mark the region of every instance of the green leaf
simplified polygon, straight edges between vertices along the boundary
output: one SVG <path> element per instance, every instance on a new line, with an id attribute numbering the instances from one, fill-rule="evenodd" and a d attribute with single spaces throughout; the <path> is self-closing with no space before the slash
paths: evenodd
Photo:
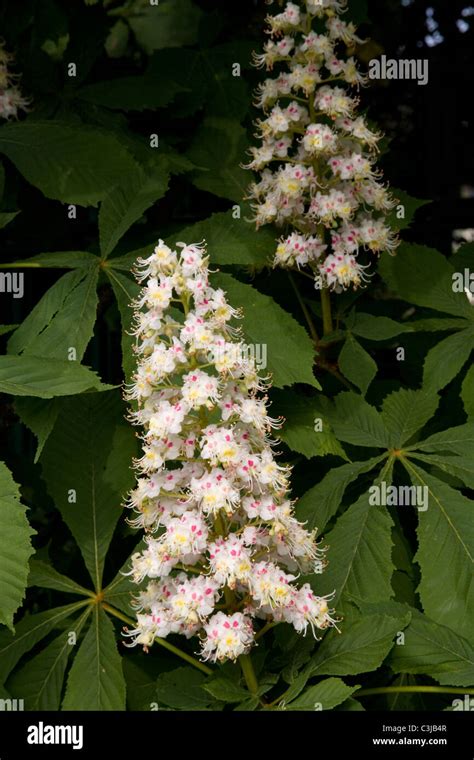
<path id="1" fill-rule="evenodd" d="M 230 302 L 236 307 L 243 307 L 244 315 L 241 324 L 245 340 L 251 344 L 266 348 L 268 364 L 261 369 L 272 373 L 274 386 L 280 388 L 298 382 L 320 387 L 313 374 L 314 348 L 311 340 L 305 329 L 288 313 L 271 298 L 260 293 L 252 286 L 242 283 L 228 274 L 218 273 L 212 278 L 216 286 L 226 290 Z M 288 362 L 288 356 L 293 356 L 292 362 Z"/>
<path id="2" fill-rule="evenodd" d="M 113 386 L 102 384 L 96 373 L 86 367 L 75 362 L 64 361 L 27 356 L 12 356 L 0 356 L 0 392 L 21 396 L 32 396 L 49 399 L 58 396 L 68 396 L 82 393 L 86 391 L 109 391 Z"/>
<path id="3" fill-rule="evenodd" d="M 430 200 L 424 200 L 413 197 L 404 191 L 396 188 L 391 187 L 391 193 L 398 201 L 397 205 L 388 216 L 387 220 L 387 224 L 394 229 L 398 230 L 406 228 L 410 226 L 418 209 L 433 202 Z M 403 218 L 399 218 L 399 211 L 398 206 L 404 206 L 404 211 Z"/>
<path id="4" fill-rule="evenodd" d="M 38 441 L 34 462 L 36 464 L 40 456 L 44 446 L 53 428 L 59 412 L 60 406 L 60 401 L 56 398 L 48 399 L 20 397 L 15 400 L 14 407 L 21 420 L 34 434 Z"/>
<path id="5" fill-rule="evenodd" d="M 470 687 L 474 682 L 474 645 L 453 629 L 436 623 L 417 611 L 413 611 L 411 622 L 405 632 L 404 646 L 395 647 L 389 664 L 396 673 L 426 674 L 443 685 Z"/>
<path id="6" fill-rule="evenodd" d="M 384 400 L 382 407 L 382 419 L 390 435 L 389 444 L 390 448 L 400 449 L 406 443 L 428 422 L 432 419 L 439 405 L 439 396 L 435 393 L 431 393 L 425 390 L 401 389 L 388 395 Z"/>
<path id="7" fill-rule="evenodd" d="M 161 0 L 160 5 L 146 6 L 135 11 L 133 15 L 129 15 L 127 20 L 140 46 L 149 54 L 156 50 L 191 45 L 196 42 L 198 29 L 202 14 L 202 10 L 189 0 Z"/>
<path id="8" fill-rule="evenodd" d="M 92 622 L 80 646 L 68 677 L 67 687 L 62 707 L 64 711 L 77 710 L 121 711 L 125 710 L 125 683 L 120 655 L 118 654 L 113 625 L 103 610 L 97 604 L 94 609 Z"/>
<path id="9" fill-rule="evenodd" d="M 44 649 L 30 660 L 9 680 L 8 685 L 11 694 L 25 700 L 25 706 L 28 711 L 37 710 L 59 711 L 64 677 L 69 657 L 74 648 L 69 639 L 71 632 L 79 634 L 91 611 L 90 607 L 78 618 L 68 631 L 64 631 Z"/>
<path id="10" fill-rule="evenodd" d="M 377 373 L 377 365 L 370 355 L 349 332 L 346 340 L 339 356 L 339 367 L 344 376 L 358 388 L 365 395 L 369 386 Z"/>
<path id="11" fill-rule="evenodd" d="M 242 68 L 250 68 L 251 55 L 254 45 L 253 41 L 247 37 L 211 47 L 171 49 L 168 45 L 166 50 L 157 51 L 151 59 L 148 74 L 153 74 L 163 80 L 177 81 L 187 90 L 181 97 L 178 93 L 172 111 L 179 116 L 187 117 L 206 106 L 206 115 L 222 116 L 227 119 L 233 118 L 241 122 L 249 109 L 251 100 L 245 76 L 233 76 L 232 65 L 238 61 Z"/>
<path id="12" fill-rule="evenodd" d="M 212 700 L 203 688 L 207 677 L 195 669 L 190 667 L 181 667 L 174 670 L 161 674 L 156 681 L 156 694 L 158 702 L 174 709 L 179 710 L 196 710 L 205 709 Z"/>
<path id="13" fill-rule="evenodd" d="M 353 596 L 370 601 L 388 600 L 392 595 L 391 579 L 394 568 L 391 555 L 392 551 L 392 535 L 393 521 L 385 507 L 374 507 L 369 504 L 369 495 L 366 491 L 337 521 L 334 528 L 325 536 L 324 543 L 329 546 L 327 557 L 329 565 L 321 576 L 315 576 L 314 584 L 318 594 L 336 593 L 332 604 L 342 614 Z"/>
<path id="14" fill-rule="evenodd" d="M 240 702 L 248 698 L 248 691 L 241 687 L 229 678 L 218 676 L 203 684 L 203 688 L 218 700 L 231 703 Z"/>
<path id="15" fill-rule="evenodd" d="M 21 211 L 18 211 L 14 212 L 1 212 L 0 215 L 0 229 L 2 229 L 10 223 L 20 212 Z"/>
<path id="16" fill-rule="evenodd" d="M 57 626 L 74 613 L 84 607 L 88 603 L 82 600 L 75 603 L 45 611 L 31 616 L 26 616 L 16 625 L 14 634 L 6 630 L 0 631 L 0 683 L 3 683 L 20 658 L 36 644 L 40 641 Z"/>
<path id="17" fill-rule="evenodd" d="M 311 530 L 317 527 L 319 531 L 323 531 L 331 517 L 336 513 L 341 503 L 345 491 L 349 484 L 355 480 L 359 475 L 366 473 L 383 461 L 384 455 L 361 462 L 352 462 L 330 470 L 321 481 L 306 492 L 298 501 L 296 505 L 296 515 L 299 520 L 307 523 L 307 528 Z"/>
<path id="18" fill-rule="evenodd" d="M 1 263 L 0 268 L 50 268 L 71 269 L 98 266 L 99 262 L 98 257 L 91 253 L 83 251 L 60 251 L 49 253 L 41 253 L 27 259 L 23 259 L 8 263 Z"/>
<path id="19" fill-rule="evenodd" d="M 0 335 L 9 334 L 7 333 L 11 332 L 16 329 L 19 325 L 17 324 L 13 324 L 11 325 L 0 325 Z"/>
<path id="20" fill-rule="evenodd" d="M 96 205 L 109 191 L 110 187 L 135 170 L 136 163 L 117 137 L 110 132 L 105 132 L 84 124 L 78 125 L 56 121 L 26 121 L 6 124 L 0 128 L 0 151 L 10 159 L 26 180 L 36 187 L 48 198 L 71 204 Z"/>
<path id="21" fill-rule="evenodd" d="M 474 490 L 474 459 L 470 456 L 460 456 L 448 454 L 441 455 L 431 454 L 424 454 L 412 452 L 411 457 L 434 467 L 457 478 L 470 488 Z"/>
<path id="22" fill-rule="evenodd" d="M 349 461 L 347 455 L 332 431 L 329 423 L 325 420 L 317 398 L 304 397 L 288 391 L 273 391 L 272 396 L 272 416 L 281 416 L 285 419 L 283 426 L 277 436 L 286 443 L 292 450 L 302 454 L 308 459 L 314 456 L 324 456 L 328 454 L 333 454 Z M 321 425 L 323 430 L 318 430 Z"/>
<path id="23" fill-rule="evenodd" d="M 353 392 L 342 392 L 335 399 L 333 408 L 327 407 L 328 418 L 338 439 L 359 446 L 388 448 L 390 439 L 382 418 L 378 411 L 367 403 L 362 397 Z"/>
<path id="24" fill-rule="evenodd" d="M 392 648 L 395 635 L 408 625 L 410 618 L 410 612 L 403 617 L 394 618 L 383 614 L 364 617 L 344 628 L 342 635 L 333 630 L 326 636 L 306 669 L 312 675 L 355 675 L 376 670 L 382 663 Z"/>
<path id="25" fill-rule="evenodd" d="M 154 109 L 168 105 L 174 98 L 177 93 L 187 91 L 184 87 L 176 82 L 166 78 L 146 74 L 141 76 L 134 76 L 119 78 L 107 81 L 101 81 L 90 85 L 84 86 L 77 90 L 76 97 L 93 104 L 106 107 L 113 110 L 136 111 L 142 111 L 146 109 Z"/>
<path id="26" fill-rule="evenodd" d="M 0 555 L 1 559 L 0 570 L 0 623 L 6 625 L 13 631 L 13 617 L 24 598 L 28 574 L 28 561 L 34 550 L 31 544 L 31 536 L 37 533 L 30 526 L 26 516 L 26 509 L 19 500 L 20 494 L 18 485 L 14 481 L 9 470 L 4 463 L 0 461 Z"/>
<path id="27" fill-rule="evenodd" d="M 129 278 L 109 268 L 108 267 L 107 273 L 111 283 L 117 302 L 121 317 L 122 333 L 122 364 L 124 373 L 126 380 L 129 380 L 136 366 L 136 356 L 133 352 L 132 348 L 135 343 L 135 337 L 129 333 L 132 327 L 133 317 L 133 312 L 130 305 L 133 300 L 137 297 L 141 289 L 137 283 Z"/>
<path id="28" fill-rule="evenodd" d="M 296 699 L 285 705 L 284 710 L 331 710 L 335 707 L 343 702 L 357 690 L 360 686 L 348 686 L 340 678 L 327 678 L 316 685 L 310 687 L 305 691 Z"/>
<path id="29" fill-rule="evenodd" d="M 465 411 L 469 419 L 474 417 L 474 366 L 471 366 L 468 371 L 463 382 L 461 395 L 463 402 Z"/>
<path id="30" fill-rule="evenodd" d="M 112 188 L 102 202 L 99 213 L 99 226 L 100 244 L 102 255 L 105 259 L 112 252 L 120 239 L 135 222 L 143 216 L 144 212 L 167 192 L 169 174 L 163 169 L 152 176 L 147 176 L 144 171 L 140 170 L 126 176 L 121 183 Z"/>
<path id="31" fill-rule="evenodd" d="M 136 438 L 132 428 L 123 422 L 123 407 L 118 394 L 110 393 L 105 395 L 88 394 L 74 398 L 64 404 L 54 428 L 44 448 L 40 461 L 48 490 L 79 546 L 96 589 L 100 591 L 105 557 L 116 525 L 120 517 L 123 498 L 134 482 L 131 463 L 136 451 Z"/>
<path id="32" fill-rule="evenodd" d="M 410 475 L 413 485 L 427 487 L 429 499 L 427 511 L 419 511 L 418 539 L 419 545 L 415 559 L 420 566 L 422 572 L 419 592 L 424 611 L 436 622 L 455 629 L 461 635 L 468 637 L 472 635 L 472 621 L 474 614 L 474 526 L 472 518 L 472 502 L 459 492 L 415 466 L 412 462 L 404 460 L 404 464 Z M 446 563 L 449 558 L 449 572 L 446 571 Z"/>
<path id="33" fill-rule="evenodd" d="M 199 128 L 187 156 L 200 170 L 193 172 L 191 178 L 196 187 L 218 196 L 240 203 L 245 195 L 249 181 L 249 173 L 239 166 L 245 157 L 248 142 L 245 129 L 235 121 L 219 117 L 207 117 Z"/>
<path id="34" fill-rule="evenodd" d="M 41 588 L 49 588 L 63 592 L 84 595 L 92 594 L 87 589 L 80 585 L 70 578 L 58 572 L 50 565 L 40 560 L 32 559 L 30 562 L 30 572 L 28 578 L 28 587 L 37 586 Z"/>
<path id="35" fill-rule="evenodd" d="M 415 449 L 432 452 L 439 452 L 446 451 L 461 455 L 471 450 L 474 444 L 474 423 L 466 423 L 466 424 L 455 427 L 449 429 L 433 435 L 423 441 L 416 444 Z"/>
<path id="36" fill-rule="evenodd" d="M 428 353 L 424 363 L 423 384 L 426 389 L 437 391 L 442 389 L 454 378 L 458 375 L 469 358 L 474 348 L 474 329 L 471 328 L 449 336 L 435 345 Z"/>
<path id="37" fill-rule="evenodd" d="M 81 360 L 92 336 L 96 319 L 97 302 L 97 286 L 99 273 L 98 266 L 88 271 L 77 270 L 67 273 L 50 288 L 9 340 L 8 347 L 9 353 L 22 353 L 26 355 L 68 360 L 72 354 L 70 350 L 74 349 L 77 361 Z"/>
<path id="38" fill-rule="evenodd" d="M 238 212 L 240 216 L 234 219 L 235 208 L 214 214 L 210 217 L 174 234 L 168 241 L 169 246 L 178 241 L 197 241 L 206 240 L 211 263 L 222 265 L 235 265 L 259 271 L 270 264 L 276 246 L 275 233 L 266 227 L 261 228 L 256 235 L 254 224 L 249 222 L 245 211 L 247 207 L 240 203 Z"/>
<path id="39" fill-rule="evenodd" d="M 351 332 L 361 337 L 376 341 L 382 341 L 390 339 L 403 333 L 412 331 L 415 328 L 410 324 L 402 324 L 383 316 L 376 316 L 360 312 L 354 315 L 354 322 L 350 328 Z"/>
<path id="40" fill-rule="evenodd" d="M 382 254 L 379 265 L 379 272 L 392 290 L 400 299 L 413 303 L 419 306 L 430 308 L 470 320 L 474 319 L 474 311 L 471 307 L 464 293 L 454 293 L 453 288 L 453 278 L 454 270 L 450 262 L 440 253 L 434 249 L 423 246 L 403 242 L 397 252 L 397 256 Z"/>

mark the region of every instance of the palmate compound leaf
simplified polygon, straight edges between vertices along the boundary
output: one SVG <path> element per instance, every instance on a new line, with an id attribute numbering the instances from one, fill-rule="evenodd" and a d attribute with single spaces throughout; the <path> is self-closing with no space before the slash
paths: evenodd
<path id="1" fill-rule="evenodd" d="M 26 180 L 36 187 L 47 197 L 67 203 L 87 206 L 96 205 L 109 191 L 111 187 L 136 170 L 137 164 L 115 135 L 84 124 L 79 125 L 56 121 L 26 121 L 6 124 L 0 128 L 0 151 L 10 159 Z"/>
<path id="2" fill-rule="evenodd" d="M 83 608 L 89 602 L 83 600 L 33 615 L 26 615 L 16 626 L 14 634 L 4 629 L 0 633 L 0 684 L 3 684 L 8 676 L 22 656 L 58 626 L 63 626 L 65 620 Z"/>
<path id="3" fill-rule="evenodd" d="M 395 647 L 391 656 L 390 665 L 394 671 L 398 673 L 421 674 L 428 675 L 443 685 L 471 687 L 474 685 L 474 644 L 459 634 L 457 630 L 438 624 L 428 617 L 413 609 L 411 622 L 405 631 L 404 645 Z"/>
<path id="4" fill-rule="evenodd" d="M 28 561 L 34 550 L 31 544 L 31 537 L 35 532 L 29 525 L 26 515 L 26 509 L 19 500 L 20 493 L 19 488 L 5 464 L 0 461 L 0 624 L 6 625 L 13 631 L 13 617 L 23 600 L 27 583 L 28 571 Z"/>
<path id="5" fill-rule="evenodd" d="M 389 444 L 391 448 L 399 449 L 407 442 L 432 419 L 439 405 L 439 397 L 436 393 L 422 390 L 401 389 L 385 397 L 382 407 L 382 418 L 390 437 Z"/>
<path id="6" fill-rule="evenodd" d="M 119 393 L 113 392 L 104 395 L 86 394 L 71 399 L 64 404 L 40 458 L 40 462 L 47 489 L 78 544 L 96 589 L 100 591 L 105 556 L 116 525 L 121 515 L 121 505 L 134 480 L 130 464 L 137 451 L 137 441 L 132 429 L 123 419 L 124 412 Z"/>
<path id="7" fill-rule="evenodd" d="M 259 357 L 256 352 L 261 351 L 261 365 L 262 374 L 271 373 L 274 387 L 280 388 L 297 383 L 306 383 L 320 389 L 319 384 L 313 375 L 314 349 L 311 339 L 305 329 L 287 312 L 270 297 L 262 294 L 250 285 L 242 283 L 229 274 L 217 273 L 212 278 L 215 286 L 220 287 L 227 293 L 229 302 L 235 307 L 243 307 L 244 317 L 238 322 L 243 331 L 244 342 L 255 351 L 256 364 L 259 365 Z M 292 362 L 288 361 L 288 356 L 292 356 Z"/>
<path id="8" fill-rule="evenodd" d="M 419 509 L 418 537 L 419 545 L 415 559 L 421 568 L 421 581 L 418 589 L 425 613 L 436 622 L 455 630 L 462 636 L 472 640 L 472 621 L 474 617 L 474 527 L 472 501 L 450 486 L 427 473 L 409 460 L 404 459 L 403 463 L 409 474 L 413 485 L 426 491 L 428 496 L 427 508 Z"/>
<path id="9" fill-rule="evenodd" d="M 46 647 L 32 658 L 9 679 L 8 688 L 12 696 L 24 699 L 26 710 L 44 710 L 57 711 L 60 707 L 64 677 L 70 654 L 75 651 L 73 635 L 78 636 L 91 612 L 91 608 L 87 608 L 71 625 L 69 629 L 65 630 Z"/>
<path id="10" fill-rule="evenodd" d="M 67 687 L 62 707 L 63 711 L 78 710 L 121 711 L 125 710 L 125 694 L 126 690 L 121 658 L 118 652 L 116 639 L 112 622 L 99 605 L 95 605 L 90 626 L 80 646 L 68 676 Z"/>

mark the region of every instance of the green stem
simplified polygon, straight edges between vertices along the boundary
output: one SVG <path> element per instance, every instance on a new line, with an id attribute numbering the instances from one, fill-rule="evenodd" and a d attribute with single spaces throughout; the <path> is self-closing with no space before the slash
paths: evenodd
<path id="1" fill-rule="evenodd" d="M 314 342 L 317 344 L 319 340 L 319 338 L 314 324 L 310 313 L 301 295 L 294 279 L 294 278 L 290 271 L 288 274 L 289 279 L 305 317 L 309 330 Z"/>
<path id="2" fill-rule="evenodd" d="M 330 334 L 333 332 L 333 328 L 331 308 L 330 293 L 326 287 L 321 290 L 321 299 L 323 322 L 323 332 L 325 336 Z"/>
<path id="3" fill-rule="evenodd" d="M 187 662 L 207 675 L 211 675 L 213 673 L 212 669 L 177 647 L 171 644 L 164 639 L 156 637 L 155 641 L 161 646 Z M 132 619 L 107 603 L 102 602 L 102 608 L 111 615 L 124 622 L 135 627 L 136 622 Z"/>
<path id="4" fill-rule="evenodd" d="M 279 624 L 279 622 L 273 621 L 269 621 L 264 625 L 262 629 L 259 630 L 255 636 L 256 641 L 264 635 L 270 630 L 274 627 Z"/>
<path id="5" fill-rule="evenodd" d="M 453 687 L 447 688 L 440 686 L 410 686 L 400 687 L 394 686 L 392 687 L 382 687 L 362 689 L 354 693 L 355 697 L 369 696 L 381 694 L 408 693 L 421 693 L 458 694 L 474 694 L 474 689 Z"/>
<path id="6" fill-rule="evenodd" d="M 258 690 L 258 683 L 257 678 L 255 673 L 250 655 L 246 654 L 247 655 L 242 655 L 238 658 L 246 683 L 248 689 L 252 694 L 256 694 Z"/>

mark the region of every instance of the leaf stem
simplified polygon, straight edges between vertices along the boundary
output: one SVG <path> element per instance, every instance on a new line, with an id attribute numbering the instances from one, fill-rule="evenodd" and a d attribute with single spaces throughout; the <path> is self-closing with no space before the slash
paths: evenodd
<path id="1" fill-rule="evenodd" d="M 239 656 L 238 660 L 242 670 L 248 690 L 253 694 L 256 694 L 258 690 L 258 683 L 257 679 L 251 658 L 250 654 L 244 654 Z"/>
<path id="2" fill-rule="evenodd" d="M 289 279 L 305 317 L 311 336 L 316 344 L 319 342 L 318 334 L 310 313 L 300 293 L 293 276 L 290 271 L 288 274 Z"/>
<path id="3" fill-rule="evenodd" d="M 472 688 L 455 687 L 429 686 L 393 686 L 391 687 L 382 687 L 362 689 L 354 693 L 355 697 L 371 696 L 381 694 L 408 693 L 420 693 L 459 694 L 474 694 L 474 689 Z"/>
<path id="4" fill-rule="evenodd" d="M 155 641 L 161 646 L 187 662 L 207 675 L 211 675 L 213 672 L 211 668 L 175 646 L 168 642 L 164 639 L 156 637 Z M 111 615 L 124 622 L 135 627 L 135 621 L 131 618 L 105 602 L 102 602 L 102 608 Z"/>
<path id="5" fill-rule="evenodd" d="M 321 289 L 321 299 L 323 322 L 323 332 L 325 336 L 333 332 L 333 326 L 331 308 L 330 291 L 326 288 Z"/>

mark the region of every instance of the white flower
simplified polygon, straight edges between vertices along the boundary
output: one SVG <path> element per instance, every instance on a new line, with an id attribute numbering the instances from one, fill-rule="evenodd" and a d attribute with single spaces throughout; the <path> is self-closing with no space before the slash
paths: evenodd
<path id="1" fill-rule="evenodd" d="M 276 463 L 269 433 L 282 423 L 269 417 L 265 381 L 258 377 L 254 360 L 245 355 L 238 331 L 227 323 L 240 313 L 228 304 L 224 291 L 210 286 L 207 254 L 202 245 L 181 245 L 179 254 L 160 241 L 150 256 L 137 262 L 137 276 L 144 284 L 134 304 L 138 367 L 126 394 L 138 406 L 129 416 L 132 422 L 143 427 L 143 454 L 135 462 L 139 476 L 126 505 L 136 513 L 128 523 L 146 532 L 145 549 L 133 555 L 129 574 L 135 582 L 150 581 L 133 602 L 138 612 L 136 629 L 127 632 L 132 644 L 149 647 L 156 638 L 175 633 L 202 638 L 202 658 L 216 660 L 234 659 L 248 651 L 254 641 L 252 617 L 273 616 L 276 622 L 288 620 L 300 630 L 317 624 L 315 611 L 305 618 L 295 604 L 299 593 L 296 576 L 285 571 L 310 571 L 318 552 L 315 535 L 295 520 L 289 492 L 289 468 Z M 296 188 L 308 188 L 314 172 L 302 163 L 282 170 L 274 202 L 280 210 Z M 296 263 L 326 249 L 316 236 L 289 237 L 285 243 Z M 171 318 L 169 313 L 170 304 L 181 303 L 181 315 Z M 302 118 L 292 107 L 290 118 Z M 217 601 L 225 610 L 216 612 Z M 262 562 L 262 552 L 267 555 L 268 562 Z"/>
<path id="2" fill-rule="evenodd" d="M 278 71 L 273 78 L 266 78 L 257 88 L 256 105 L 265 111 L 265 118 L 257 122 L 259 145 L 250 149 L 252 159 L 245 168 L 259 172 L 259 177 L 250 186 L 249 195 L 256 225 L 273 224 L 285 228 L 285 237 L 279 240 L 274 259 L 274 266 L 291 267 L 308 267 L 315 276 L 318 287 L 359 287 L 364 281 L 363 268 L 353 260 L 345 259 L 339 278 L 334 273 L 336 263 L 333 256 L 355 256 L 360 246 L 377 255 L 384 250 L 392 253 L 400 242 L 386 222 L 386 215 L 397 203 L 380 180 L 381 175 L 374 165 L 380 135 L 369 128 L 363 116 L 357 113 L 359 101 L 353 90 L 368 83 L 368 77 L 359 71 L 356 57 L 347 54 L 347 49 L 365 43 L 357 34 L 355 25 L 341 17 L 347 6 L 346 0 L 302 0 L 285 5 L 283 11 L 267 17 L 269 39 L 264 46 L 264 54 L 255 56 L 256 64 L 271 70 L 278 61 Z M 356 234 L 346 232 L 349 224 L 356 227 Z M 369 208 L 373 213 L 368 222 L 366 213 Z"/>
<path id="3" fill-rule="evenodd" d="M 204 628 L 207 637 L 202 646 L 202 655 L 204 660 L 221 661 L 228 659 L 234 660 L 241 655 L 248 652 L 254 640 L 253 628 L 250 618 L 239 612 L 229 615 L 219 612 L 210 618 Z"/>

